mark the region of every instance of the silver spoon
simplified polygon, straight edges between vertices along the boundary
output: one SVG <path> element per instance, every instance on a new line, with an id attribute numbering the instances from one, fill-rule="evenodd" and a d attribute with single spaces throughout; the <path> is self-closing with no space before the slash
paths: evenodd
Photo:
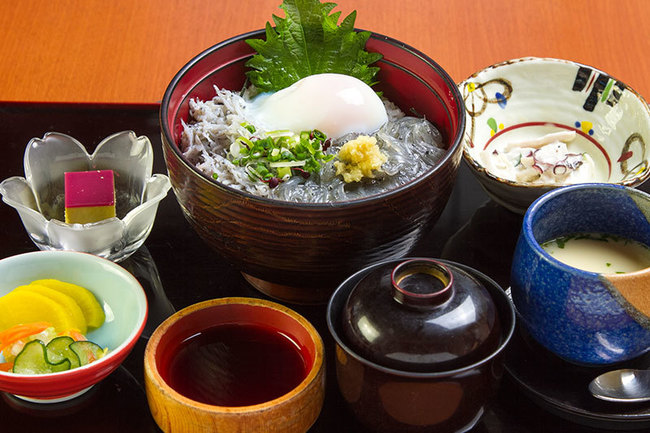
<path id="1" fill-rule="evenodd" d="M 615 402 L 639 402 L 650 401 L 650 370 L 620 369 L 604 373 L 592 380 L 589 385 L 589 390 L 594 397 L 604 400 Z"/>

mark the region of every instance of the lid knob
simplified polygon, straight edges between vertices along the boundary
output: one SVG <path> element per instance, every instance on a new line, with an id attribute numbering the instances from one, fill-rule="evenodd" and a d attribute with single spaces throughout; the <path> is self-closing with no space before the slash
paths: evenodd
<path id="1" fill-rule="evenodd" d="M 401 263 L 394 268 L 391 277 L 393 289 L 393 298 L 401 304 L 416 307 L 422 307 L 433 306 L 441 304 L 448 300 L 451 296 L 453 281 L 453 276 L 450 270 L 443 264 L 433 260 L 419 259 L 417 260 L 409 260 Z"/>

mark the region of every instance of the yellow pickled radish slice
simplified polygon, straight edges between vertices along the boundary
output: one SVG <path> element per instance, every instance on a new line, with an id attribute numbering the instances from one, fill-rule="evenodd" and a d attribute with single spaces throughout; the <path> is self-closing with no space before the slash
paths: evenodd
<path id="1" fill-rule="evenodd" d="M 0 331 L 2 331 L 16 325 L 20 324 L 45 321 L 51 323 L 57 331 L 61 331 L 73 328 L 75 324 L 64 307 L 55 301 L 41 294 L 35 292 L 24 290 L 17 291 L 15 290 L 0 298 Z"/>
<path id="2" fill-rule="evenodd" d="M 12 292 L 28 291 L 36 293 L 46 297 L 59 304 L 68 315 L 72 323 L 72 327 L 67 329 L 62 329 L 56 328 L 58 332 L 63 332 L 69 329 L 74 329 L 78 330 L 84 335 L 87 331 L 87 325 L 83 313 L 78 305 L 73 298 L 60 292 L 41 285 L 36 284 L 32 284 L 20 286 L 14 289 Z"/>
<path id="3" fill-rule="evenodd" d="M 80 307 L 89 328 L 98 328 L 105 322 L 105 314 L 102 307 L 92 292 L 83 287 L 70 283 L 54 279 L 43 279 L 34 281 L 30 284 L 36 284 L 48 287 L 63 293 L 74 299 Z"/>

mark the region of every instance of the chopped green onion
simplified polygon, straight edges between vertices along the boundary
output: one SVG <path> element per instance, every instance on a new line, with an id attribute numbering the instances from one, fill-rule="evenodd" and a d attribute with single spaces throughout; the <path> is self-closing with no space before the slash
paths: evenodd
<path id="1" fill-rule="evenodd" d="M 232 157 L 237 158 L 241 155 L 241 149 L 242 147 L 239 141 L 234 141 L 230 146 L 230 155 L 232 155 Z"/>
<path id="2" fill-rule="evenodd" d="M 268 137 L 276 138 L 281 137 L 290 137 L 294 135 L 293 131 L 287 130 L 277 130 L 273 131 L 267 132 L 264 135 Z"/>
<path id="3" fill-rule="evenodd" d="M 324 150 L 330 143 L 325 134 L 318 130 L 304 131 L 298 134 L 285 130 L 278 130 L 262 134 L 262 136 L 248 138 L 240 135 L 229 147 L 228 158 L 233 164 L 245 167 L 247 174 L 252 181 L 261 181 L 269 183 L 269 187 L 274 187 L 281 181 L 288 180 L 294 173 L 291 168 L 301 169 L 295 173 L 305 178 L 321 169 L 321 163 L 330 161 L 335 156 L 325 154 Z"/>
<path id="4" fill-rule="evenodd" d="M 254 147 L 254 143 L 249 139 L 245 137 L 241 136 L 237 138 L 235 142 L 240 144 L 241 145 L 250 149 L 250 148 Z"/>
<path id="5" fill-rule="evenodd" d="M 278 172 L 278 177 L 283 180 L 287 180 L 288 179 L 292 176 L 291 169 L 290 167 L 286 166 L 282 167 L 278 167 L 277 174 Z"/>
<path id="6" fill-rule="evenodd" d="M 252 134 L 256 132 L 256 128 L 251 124 L 247 122 L 242 122 L 240 125 L 250 132 Z"/>
<path id="7" fill-rule="evenodd" d="M 290 167 L 301 167 L 305 165 L 307 161 L 303 160 L 299 160 L 297 161 L 287 161 L 275 162 L 269 163 L 269 166 L 273 168 Z"/>

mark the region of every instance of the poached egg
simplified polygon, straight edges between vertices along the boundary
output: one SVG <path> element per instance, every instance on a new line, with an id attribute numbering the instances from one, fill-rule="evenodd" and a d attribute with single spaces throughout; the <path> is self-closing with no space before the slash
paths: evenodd
<path id="1" fill-rule="evenodd" d="M 270 130 L 290 130 L 296 133 L 316 129 L 320 130 L 333 140 L 349 133 L 369 134 L 378 130 L 388 119 L 384 104 L 374 91 L 362 81 L 352 76 L 333 73 L 325 73 L 308 76 L 288 87 L 273 93 L 265 93 L 257 96 L 249 107 L 250 114 L 254 122 Z"/>

